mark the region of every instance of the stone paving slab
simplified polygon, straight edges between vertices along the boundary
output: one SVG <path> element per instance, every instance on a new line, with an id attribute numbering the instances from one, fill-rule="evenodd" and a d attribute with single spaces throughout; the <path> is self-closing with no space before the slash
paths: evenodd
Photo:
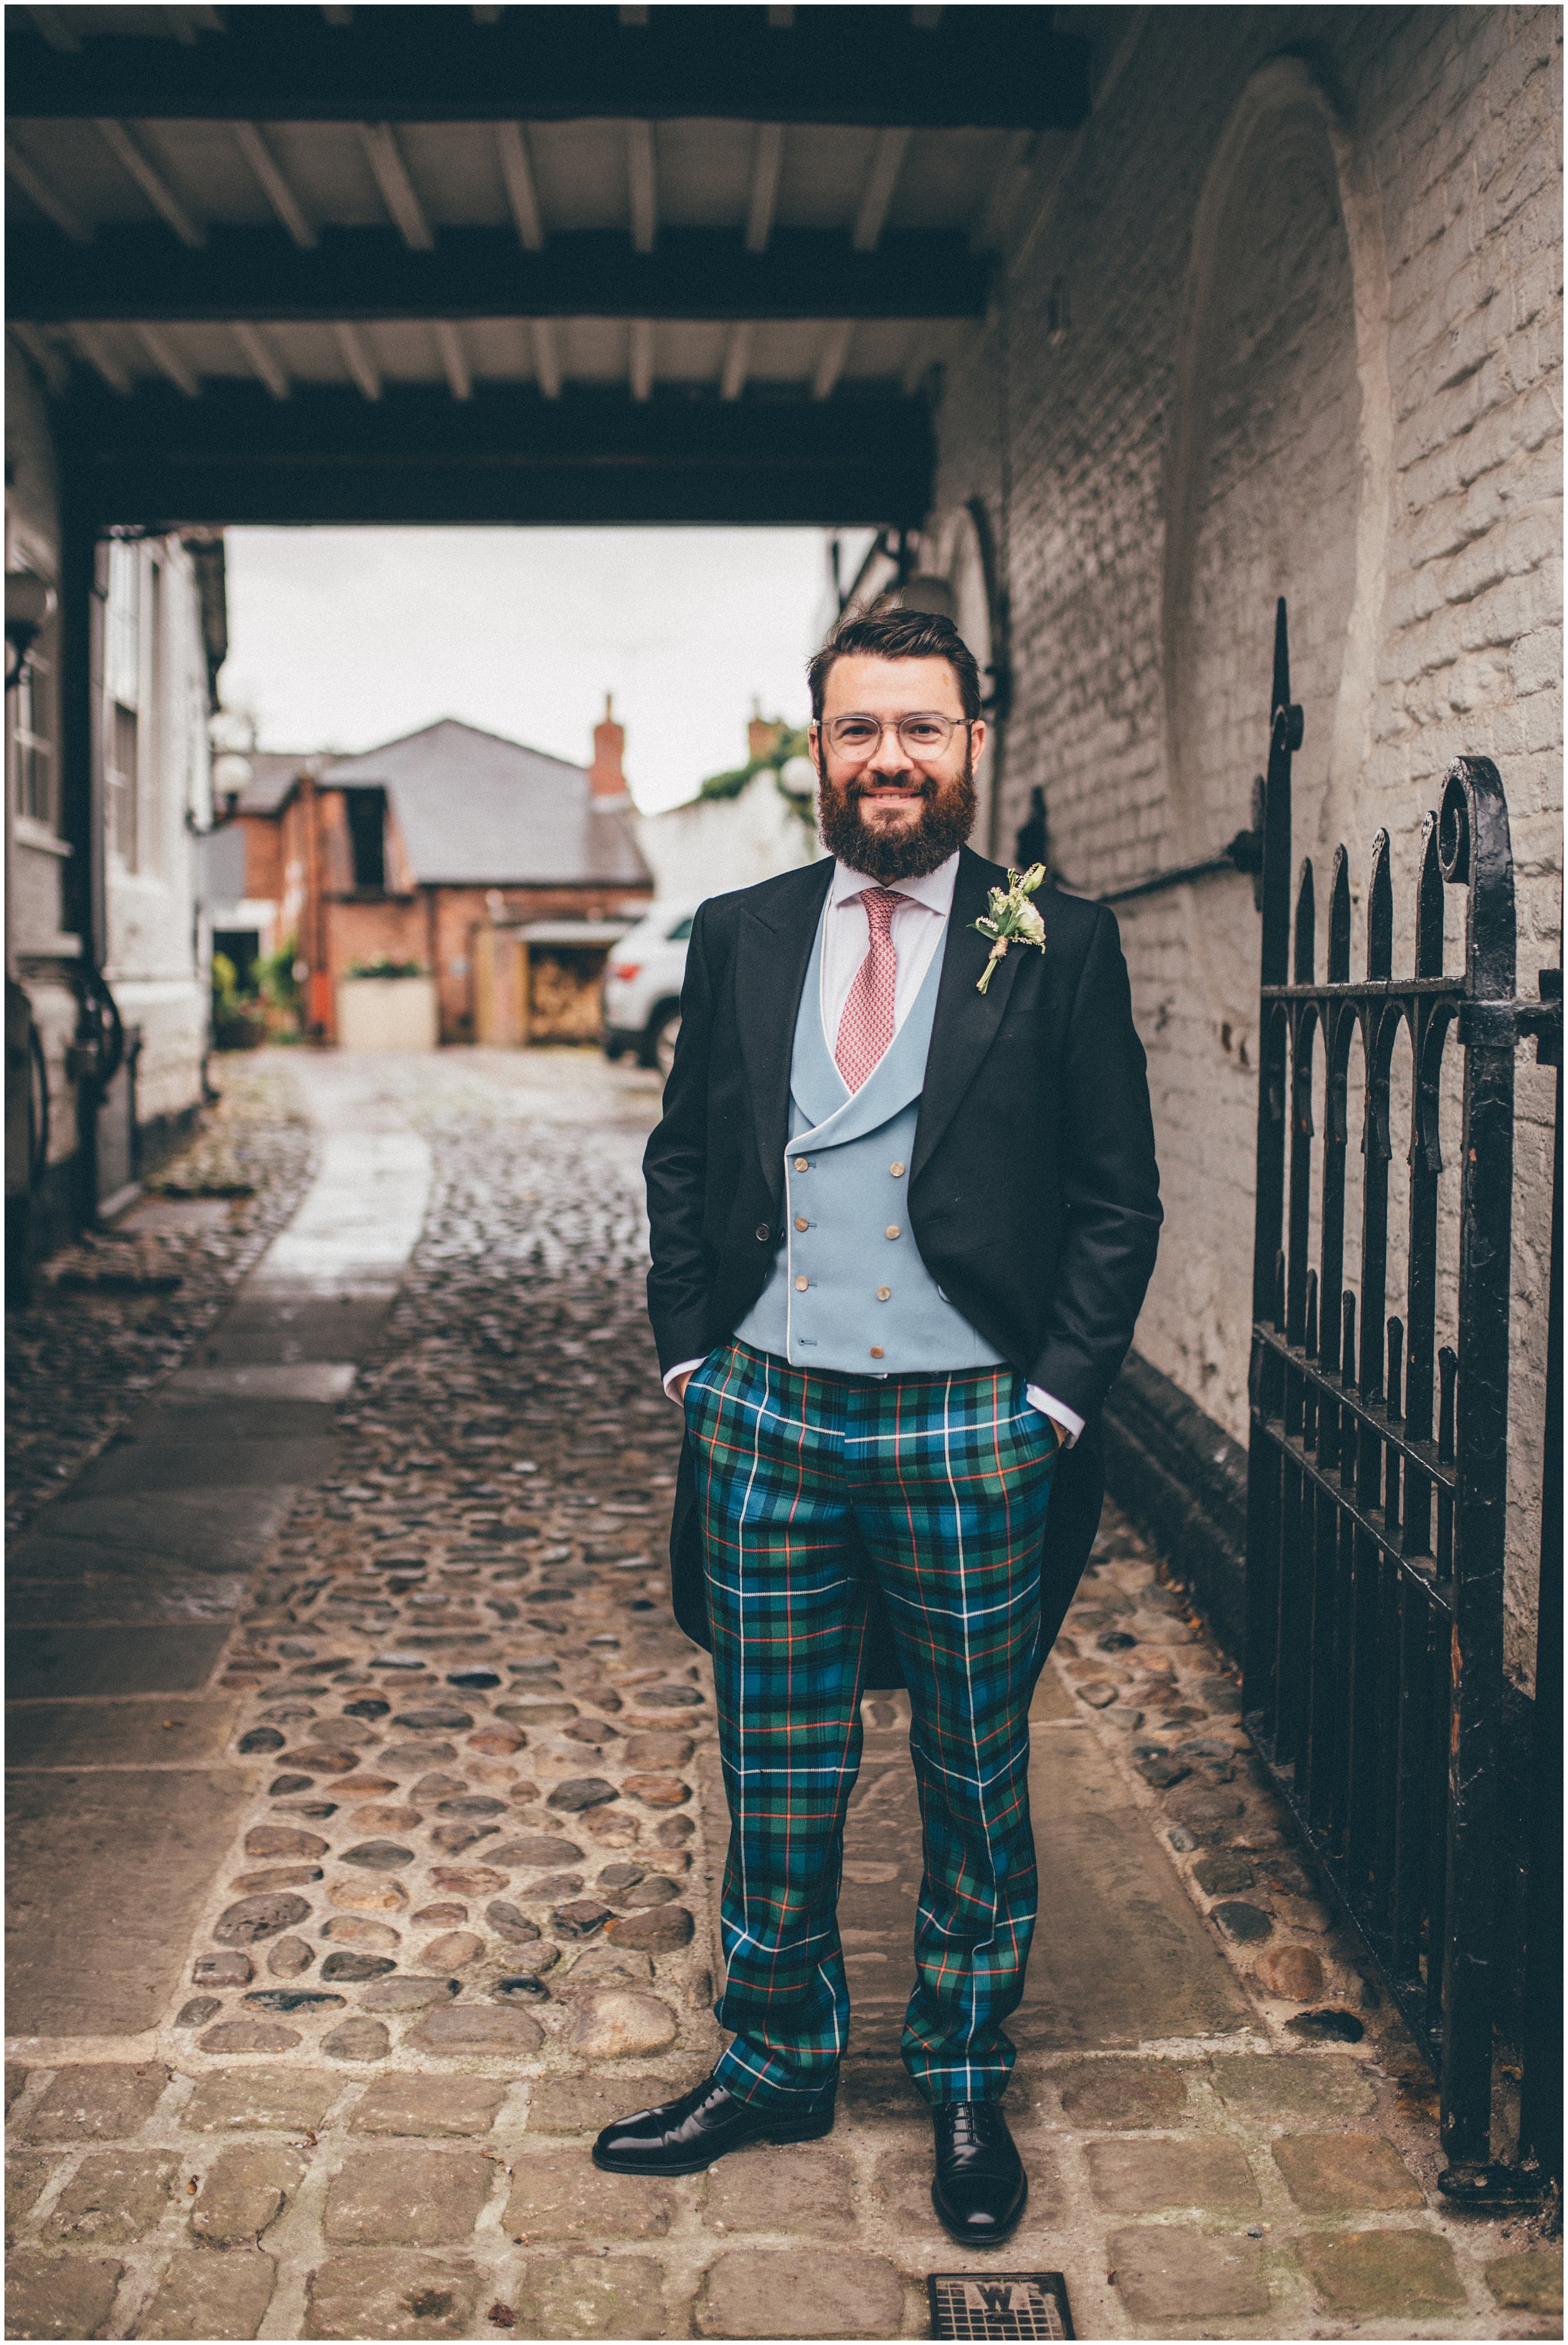
<path id="1" fill-rule="evenodd" d="M 298 1438 L 235 1440 L 219 1437 L 197 1440 L 186 1437 L 180 1412 L 152 1411 L 138 1430 L 141 1436 L 98 1457 L 86 1471 L 77 1487 L 89 1498 L 135 1494 L 256 1487 L 270 1490 L 313 1486 L 331 1471 L 337 1451 L 331 1439 Z"/>
<path id="2" fill-rule="evenodd" d="M 97 1623 L 15 1629 L 6 1636 L 7 1688 L 13 1700 L 38 1700 L 70 1688 L 76 1697 L 198 1691 L 206 1686 L 228 1639 L 229 1623 L 160 1625 L 116 1620 L 113 1593 L 106 1593 Z"/>
<path id="3" fill-rule="evenodd" d="M 121 1766 L 106 1771 L 15 1772 L 7 1777 L 6 1821 L 9 1925 L 6 2008 L 8 2031 L 15 2036 L 133 2035 L 158 2023 L 179 1976 L 186 1938 L 208 1892 L 212 1873 L 253 1794 L 251 1780 L 235 1768 L 138 1770 Z"/>
<path id="4" fill-rule="evenodd" d="M 230 1491 L 168 1491 L 157 1495 L 126 1494 L 96 1498 L 63 1497 L 10 1552 L 7 1568 L 20 1578 L 34 1576 L 33 1557 L 41 1550 L 54 1557 L 64 1548 L 78 1545 L 124 1551 L 137 1558 L 152 1553 L 197 1568 L 252 1570 L 261 1564 L 282 1532 L 295 1502 L 295 1492 L 287 1486 L 242 1486 Z"/>
<path id="5" fill-rule="evenodd" d="M 19 1702 L 7 1719 L 7 1762 L 15 1768 L 99 1766 L 173 1766 L 220 1757 L 235 1727 L 236 1696 L 175 1693 L 151 1702 Z"/>
<path id="6" fill-rule="evenodd" d="M 640 1307 L 644 1244 L 636 1163 L 657 1087 L 578 1053 L 444 1053 L 420 1061 L 310 1061 L 307 1079 L 324 1121 L 417 1126 L 430 1149 L 430 1209 L 400 1297 L 338 1304 L 296 1281 L 253 1306 L 235 1342 L 297 1345 L 247 1359 L 212 1333 L 192 1372 L 264 1376 L 359 1358 L 339 1407 L 338 1463 L 275 1522 L 207 1696 L 96 1702 L 28 1707 L 35 1782 L 87 1780 L 73 1748 L 123 1780 L 244 1784 L 189 1914 L 169 1920 L 164 2000 L 135 2037 L 15 2042 L 7 2076 L 13 2335 L 329 2337 L 923 2336 L 926 2273 L 962 2262 L 929 2206 L 929 2120 L 895 2057 L 919 1867 L 904 1706 L 870 1697 L 842 1913 L 858 2007 L 835 2133 L 822 2143 L 752 2151 L 650 2190 L 595 2174 L 586 2150 L 600 2124 L 679 2089 L 712 2064 L 716 1888 L 724 1840 L 707 1666 L 668 1620 L 662 1556 L 681 1424 L 660 1396 Z M 1031 2176 L 1031 2204 L 1005 2263 L 1066 2272 L 1080 2336 L 1508 2337 L 1557 2334 L 1561 2259 L 1532 2218 L 1454 2218 L 1442 2206 L 1425 2071 L 1367 1985 L 1248 1768 L 1230 1683 L 1138 1542 L 1112 1514 L 1036 1707 L 1035 1805 L 1047 1896 L 1009 2108 Z M 1307 2041 L 1289 2023 L 1325 2001 L 1361 2035 L 1351 2045 Z M 154 1750 L 187 1714 L 203 1737 L 195 1767 L 157 1766 Z M 1315 1983 L 1304 2006 L 1264 1964 L 1283 1947 Z M 1263 1927 L 1238 1939 L 1223 1909 L 1241 1903 Z M 363 1346 L 329 1347 L 340 1325 L 359 1325 Z"/>

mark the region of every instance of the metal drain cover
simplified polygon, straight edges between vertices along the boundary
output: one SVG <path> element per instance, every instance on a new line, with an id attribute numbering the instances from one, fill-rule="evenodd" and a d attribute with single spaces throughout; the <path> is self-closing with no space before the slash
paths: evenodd
<path id="1" fill-rule="evenodd" d="M 1057 2272 L 988 2273 L 940 2273 L 928 2276 L 933 2339 L 1006 2340 L 1074 2339 L 1065 2278 Z"/>

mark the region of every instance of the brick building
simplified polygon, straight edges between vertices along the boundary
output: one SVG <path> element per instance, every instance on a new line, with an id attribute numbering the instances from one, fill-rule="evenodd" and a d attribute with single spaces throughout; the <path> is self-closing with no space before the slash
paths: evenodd
<path id="1" fill-rule="evenodd" d="M 335 1039 L 336 983 L 359 965 L 382 960 L 415 965 L 436 979 L 441 1040 L 473 1040 L 475 931 L 536 921 L 598 923 L 652 898 L 652 878 L 633 839 L 623 765 L 624 732 L 608 706 L 594 732 L 594 762 L 585 768 L 449 718 L 354 757 L 255 756 L 251 781 L 206 848 L 213 933 L 240 953 L 275 950 L 292 937 L 307 971 L 307 1025 L 324 1040 Z"/>
<path id="2" fill-rule="evenodd" d="M 982 650 L 1001 638 L 1009 691 L 991 838 L 1004 857 L 1040 790 L 1051 862 L 1066 885 L 1096 896 L 1215 856 L 1249 819 L 1249 789 L 1265 759 L 1274 597 L 1290 598 L 1293 692 L 1306 716 L 1296 774 L 1295 854 L 1314 856 L 1321 891 L 1336 842 L 1349 848 L 1358 949 L 1373 834 L 1387 827 L 1399 884 L 1394 968 L 1408 969 L 1418 827 L 1457 754 L 1495 758 L 1507 793 L 1518 883 L 1520 991 L 1560 955 L 1562 844 L 1560 11 L 1548 8 L 1237 8 L 1057 11 L 1092 33 L 1091 114 L 1079 128 L 1040 137 L 997 192 L 997 266 L 985 330 L 952 345 L 937 411 L 938 488 L 917 559 L 969 601 L 985 574 Z M 1166 1239 L 1122 1400 L 1189 1494 L 1239 1481 L 1247 1431 L 1259 927 L 1248 878 L 1224 873 L 1128 902 L 1118 911 L 1150 1066 L 1168 1213 Z M 1553 1078 L 1520 1054 L 1510 1585 L 1512 1670 L 1528 1680 L 1539 1528 Z M 1455 1150 L 1443 1185 L 1455 1247 Z"/>

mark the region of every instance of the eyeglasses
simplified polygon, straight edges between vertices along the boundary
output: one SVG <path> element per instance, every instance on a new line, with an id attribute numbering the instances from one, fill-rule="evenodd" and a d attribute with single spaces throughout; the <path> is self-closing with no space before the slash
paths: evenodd
<path id="1" fill-rule="evenodd" d="M 867 714 L 847 714 L 835 718 L 823 728 L 829 744 L 835 753 L 849 762 L 865 763 L 878 750 L 885 731 L 895 731 L 905 752 L 915 760 L 926 761 L 946 752 L 960 725 L 968 726 L 973 720 L 956 720 L 945 714 L 912 713 L 898 719 L 880 720 Z"/>

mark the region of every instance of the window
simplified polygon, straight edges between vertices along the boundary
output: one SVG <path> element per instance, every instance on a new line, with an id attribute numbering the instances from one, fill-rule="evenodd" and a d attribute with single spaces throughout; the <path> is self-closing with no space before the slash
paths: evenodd
<path id="1" fill-rule="evenodd" d="M 116 541 L 110 544 L 106 604 L 106 688 L 108 698 L 132 709 L 139 707 L 141 694 L 141 559 L 139 547 Z"/>
<path id="2" fill-rule="evenodd" d="M 56 822 L 54 746 L 54 629 L 52 625 L 41 633 L 24 663 L 12 695 L 13 802 L 16 815 L 53 829 Z"/>
<path id="3" fill-rule="evenodd" d="M 385 793 L 379 787 L 346 790 L 345 798 L 353 864 L 353 884 L 357 889 L 385 890 Z"/>
<path id="4" fill-rule="evenodd" d="M 105 813 L 108 844 L 128 869 L 137 868 L 140 843 L 140 724 L 142 648 L 142 560 L 139 547 L 116 541 L 110 544 L 106 620 L 105 655 L 106 713 L 104 726 Z"/>
<path id="5" fill-rule="evenodd" d="M 137 868 L 138 843 L 138 712 L 116 700 L 110 703 L 105 748 L 106 821 L 109 844 L 128 868 Z"/>

